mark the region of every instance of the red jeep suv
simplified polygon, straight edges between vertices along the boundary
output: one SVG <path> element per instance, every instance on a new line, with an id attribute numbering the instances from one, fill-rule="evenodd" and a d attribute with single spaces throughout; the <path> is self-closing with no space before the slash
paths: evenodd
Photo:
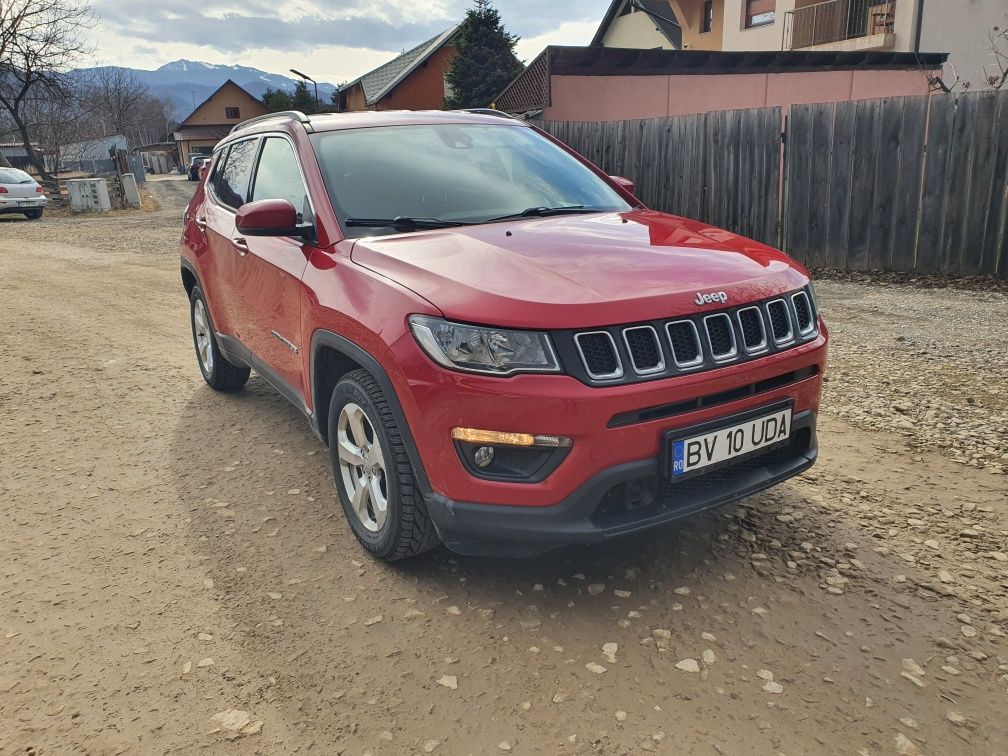
<path id="1" fill-rule="evenodd" d="M 260 117 L 237 126 L 216 148 L 211 168 L 186 210 L 180 262 L 199 367 L 211 388 L 231 392 L 243 387 L 253 369 L 299 408 L 329 449 L 339 499 L 356 538 L 374 556 L 392 561 L 444 544 L 461 554 L 532 555 L 566 544 L 599 541 L 649 528 L 752 494 L 808 469 L 817 458 L 816 423 L 828 343 L 807 270 L 777 250 L 708 225 L 644 208 L 634 195 L 632 182 L 607 175 L 543 131 L 503 115 L 481 112 L 373 112 L 311 116 L 290 112 Z"/>

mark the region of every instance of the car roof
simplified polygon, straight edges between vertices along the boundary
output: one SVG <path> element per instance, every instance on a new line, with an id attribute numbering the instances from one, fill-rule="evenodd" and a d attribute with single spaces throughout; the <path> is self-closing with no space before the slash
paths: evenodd
<path id="1" fill-rule="evenodd" d="M 237 140 L 263 132 L 296 129 L 299 123 L 309 132 L 316 133 L 386 126 L 454 124 L 477 124 L 520 127 L 527 127 L 525 123 L 504 113 L 487 109 L 478 111 L 440 111 L 436 110 L 360 111 L 344 113 L 325 113 L 308 116 L 292 111 L 267 115 L 239 125 L 223 140 L 218 144 L 218 148 Z"/>
<path id="2" fill-rule="evenodd" d="M 446 124 L 478 124 L 499 125 L 506 124 L 519 126 L 524 124 L 502 113 L 495 115 L 483 112 L 427 110 L 423 111 L 366 111 L 347 113 L 322 114 L 311 117 L 311 124 L 316 132 L 383 126 Z"/>

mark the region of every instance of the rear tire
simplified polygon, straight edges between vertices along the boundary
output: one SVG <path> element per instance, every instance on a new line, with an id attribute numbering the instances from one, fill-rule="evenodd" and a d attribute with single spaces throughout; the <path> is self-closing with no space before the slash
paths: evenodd
<path id="1" fill-rule="evenodd" d="M 190 296 L 190 311 L 193 340 L 199 367 L 204 379 L 209 386 L 215 390 L 228 393 L 236 391 L 243 387 L 250 377 L 250 368 L 239 366 L 228 361 L 221 352 L 217 344 L 213 325 L 204 296 L 199 286 L 194 286 Z"/>
<path id="2" fill-rule="evenodd" d="M 36 220 L 42 217 L 44 211 L 40 210 L 30 210 L 24 212 L 25 217 L 29 220 Z"/>
<path id="3" fill-rule="evenodd" d="M 331 464 L 339 497 L 347 520 L 360 544 L 375 557 L 390 562 L 418 555 L 437 546 L 440 541 L 415 478 L 402 436 L 382 389 L 370 373 L 360 368 L 344 376 L 335 387 L 329 407 L 328 427 Z"/>

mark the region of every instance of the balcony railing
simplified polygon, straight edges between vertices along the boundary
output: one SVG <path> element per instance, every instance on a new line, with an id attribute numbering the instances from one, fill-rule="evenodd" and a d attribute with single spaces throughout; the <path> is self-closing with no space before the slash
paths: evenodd
<path id="1" fill-rule="evenodd" d="M 785 17 L 783 47 L 787 50 L 810 47 L 881 34 L 893 33 L 894 26 L 895 0 L 827 0 L 827 1 L 801 7 L 787 13 Z"/>

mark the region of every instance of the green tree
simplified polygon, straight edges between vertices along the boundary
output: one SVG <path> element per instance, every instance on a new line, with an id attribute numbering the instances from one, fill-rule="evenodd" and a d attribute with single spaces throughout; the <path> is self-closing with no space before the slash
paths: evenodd
<path id="1" fill-rule="evenodd" d="M 309 92 L 307 85 L 303 80 L 297 82 L 292 100 L 292 106 L 290 109 L 296 110 L 308 114 L 312 114 L 317 112 L 316 102 L 313 94 Z"/>
<path id="2" fill-rule="evenodd" d="M 525 69 L 513 51 L 520 37 L 508 33 L 504 28 L 499 13 L 490 0 L 475 0 L 473 7 L 469 9 L 456 42 L 456 54 L 445 76 L 452 93 L 445 98 L 445 109 L 487 107 L 506 86 Z"/>
<path id="3" fill-rule="evenodd" d="M 265 93 L 262 97 L 262 101 L 271 112 L 279 112 L 293 109 L 293 103 L 291 95 L 287 91 L 275 89 L 268 87 Z"/>

